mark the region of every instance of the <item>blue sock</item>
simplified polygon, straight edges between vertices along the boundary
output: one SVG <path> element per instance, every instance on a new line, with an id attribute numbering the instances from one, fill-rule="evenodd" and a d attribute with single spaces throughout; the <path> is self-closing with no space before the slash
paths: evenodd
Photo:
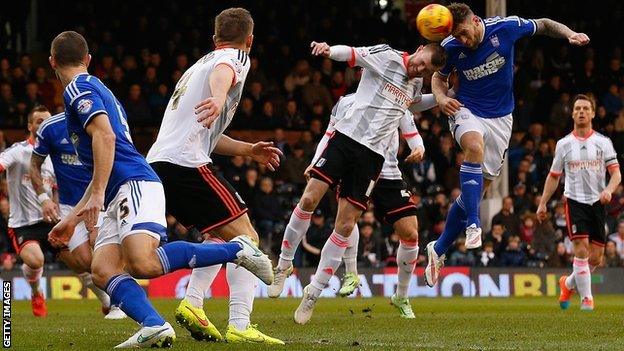
<path id="1" fill-rule="evenodd" d="M 465 227 L 466 223 L 466 213 L 465 206 L 462 201 L 463 194 L 462 193 L 451 206 L 447 215 L 444 231 L 434 245 L 434 251 L 439 255 L 445 254 Z"/>
<path id="2" fill-rule="evenodd" d="M 483 175 L 481 165 L 467 162 L 463 162 L 460 168 L 460 179 L 462 195 L 461 196 L 465 205 L 465 207 L 467 218 L 466 227 L 475 224 L 480 228 L 479 210 L 483 185 Z"/>
<path id="3" fill-rule="evenodd" d="M 223 263 L 232 262 L 237 258 L 236 254 L 242 249 L 240 245 L 236 243 L 212 244 L 208 245 L 204 244 L 191 243 L 183 241 L 176 241 L 163 245 L 156 250 L 165 274 L 183 268 L 196 268 L 210 266 Z"/>
<path id="4" fill-rule="evenodd" d="M 124 273 L 111 278 L 106 285 L 105 289 L 111 299 L 111 304 L 119 306 L 130 318 L 144 326 L 159 326 L 164 325 L 165 321 L 154 308 L 148 299 L 144 289 L 128 274 Z"/>

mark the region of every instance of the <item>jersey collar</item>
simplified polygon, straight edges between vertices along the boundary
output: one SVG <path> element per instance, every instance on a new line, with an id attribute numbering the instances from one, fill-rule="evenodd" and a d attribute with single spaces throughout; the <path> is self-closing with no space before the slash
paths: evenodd
<path id="1" fill-rule="evenodd" d="M 403 63 L 406 71 L 408 71 L 409 54 L 407 52 L 403 52 L 402 55 Z"/>
<path id="2" fill-rule="evenodd" d="M 594 131 L 595 130 L 591 129 L 589 134 L 585 137 L 579 137 L 573 129 L 572 134 L 577 140 L 581 141 L 584 141 L 588 139 L 593 135 Z"/>
<path id="3" fill-rule="evenodd" d="M 26 141 L 29 142 L 27 143 L 34 146 L 35 142 L 34 140 L 30 135 Z"/>
<path id="4" fill-rule="evenodd" d="M 482 18 L 480 17 L 478 17 L 480 22 L 483 27 L 483 31 L 482 35 L 480 39 L 479 45 L 481 45 L 483 42 L 485 38 L 486 34 L 486 27 L 484 22 Z"/>

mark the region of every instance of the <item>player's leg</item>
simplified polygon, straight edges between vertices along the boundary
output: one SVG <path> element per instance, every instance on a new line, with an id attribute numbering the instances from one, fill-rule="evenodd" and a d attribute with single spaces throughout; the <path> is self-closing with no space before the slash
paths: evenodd
<path id="1" fill-rule="evenodd" d="M 28 282 L 32 290 L 31 301 L 33 314 L 37 317 L 43 317 L 47 316 L 47 307 L 45 301 L 44 295 L 40 287 L 40 281 L 43 273 L 44 257 L 43 253 L 39 244 L 37 241 L 26 241 L 18 252 L 23 262 L 22 271 L 25 278 Z"/>
<path id="2" fill-rule="evenodd" d="M 408 293 L 409 285 L 413 275 L 413 271 L 418 257 L 419 248 L 418 243 L 418 223 L 417 218 L 414 214 L 398 219 L 394 224 L 394 231 L 400 235 L 400 243 L 397 252 L 398 282 L 396 291 L 392 298 L 393 305 L 399 309 L 401 317 L 410 319 L 415 317 L 408 299 Z"/>
<path id="3" fill-rule="evenodd" d="M 348 246 L 345 251 L 343 258 L 345 266 L 345 274 L 339 293 L 340 297 L 345 297 L 351 295 L 360 284 L 360 281 L 357 268 L 357 259 L 359 240 L 359 229 L 357 223 L 353 228 L 352 232 L 348 239 Z"/>
<path id="4" fill-rule="evenodd" d="M 327 284 L 340 265 L 349 241 L 349 237 L 352 232 L 357 220 L 363 211 L 361 207 L 355 205 L 346 198 L 340 198 L 338 204 L 338 208 L 335 228 L 323 247 L 321 253 L 319 264 L 310 284 L 304 288 L 304 295 L 301 303 L 295 312 L 294 319 L 297 324 L 304 324 L 308 322 L 312 315 L 316 301 Z"/>
<path id="5" fill-rule="evenodd" d="M 465 159 L 460 168 L 460 186 L 464 203 L 466 207 L 466 215 L 467 219 L 466 228 L 480 228 L 479 207 L 483 186 L 483 176 L 482 165 L 484 158 L 484 141 L 483 134 L 478 131 L 469 131 L 462 135 L 460 139 L 460 145 L 465 154 Z"/>

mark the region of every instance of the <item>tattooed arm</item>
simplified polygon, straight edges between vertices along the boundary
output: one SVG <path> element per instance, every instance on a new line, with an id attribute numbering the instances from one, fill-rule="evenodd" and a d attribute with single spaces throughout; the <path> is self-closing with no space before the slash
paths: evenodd
<path id="1" fill-rule="evenodd" d="M 590 40 L 588 36 L 583 33 L 579 33 L 575 32 L 565 25 L 563 24 L 547 18 L 543 18 L 534 20 L 536 24 L 536 30 L 535 34 L 539 34 L 544 35 L 555 38 L 568 39 L 569 43 L 573 45 L 580 46 L 588 44 Z"/>

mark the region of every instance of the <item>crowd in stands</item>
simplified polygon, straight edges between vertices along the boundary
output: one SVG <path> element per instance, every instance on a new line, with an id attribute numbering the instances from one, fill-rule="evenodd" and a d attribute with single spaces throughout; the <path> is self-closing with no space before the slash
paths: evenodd
<path id="1" fill-rule="evenodd" d="M 328 122 L 330 110 L 341 96 L 355 91 L 362 71 L 328 59 L 310 57 L 308 50 L 311 39 L 355 45 L 386 43 L 400 50 L 412 51 L 423 41 L 399 11 L 355 6 L 356 1 L 318 1 L 312 7 L 303 1 L 254 1 L 248 6 L 257 24 L 245 90 L 230 130 L 269 130 L 273 141 L 284 153 L 280 169 L 275 173 L 242 157 L 214 157 L 214 162 L 246 202 L 266 250 L 277 253 L 284 227 L 307 181 L 303 175 Z M 491 219 L 482 250 L 467 250 L 460 239 L 447 257 L 447 266 L 509 266 L 570 267 L 572 245 L 566 238 L 566 215 L 561 198 L 562 186 L 553 198 L 549 220 L 539 223 L 535 215 L 544 180 L 551 165 L 556 141 L 571 131 L 571 98 L 577 93 L 591 93 L 598 102 L 593 129 L 611 138 L 620 159 L 624 152 L 624 76 L 622 31 L 612 31 L 608 40 L 602 37 L 610 25 L 600 16 L 560 9 L 556 0 L 546 0 L 537 8 L 522 1 L 508 3 L 507 12 L 529 18 L 550 16 L 588 34 L 593 42 L 587 47 L 570 47 L 566 41 L 539 37 L 521 40 L 516 44 L 514 132 L 508 151 L 509 196 L 502 199 L 502 210 Z M 42 12 L 38 37 L 44 49 L 37 52 L 6 52 L 0 58 L 0 125 L 4 128 L 24 128 L 28 110 L 41 103 L 53 111 L 63 111 L 62 86 L 48 67 L 46 49 L 54 34 L 68 28 L 76 29 L 87 37 L 92 57 L 90 72 L 100 78 L 120 99 L 135 134 L 158 127 L 175 85 L 186 69 L 212 48 L 213 17 L 225 4 L 209 4 L 199 1 L 171 2 L 148 6 L 114 0 L 104 3 L 80 2 L 50 7 L 42 1 L 38 10 L 64 12 L 64 22 Z M 418 164 L 400 164 L 418 210 L 421 249 L 441 234 L 449 205 L 459 194 L 459 169 L 464 156 L 448 130 L 447 118 L 437 108 L 414 115 L 426 147 L 426 158 Z M 367 268 L 394 265 L 399 239 L 390 226 L 379 222 L 369 209 L 360 219 L 359 263 Z M 334 194 L 328 194 L 312 217 L 312 224 L 295 261 L 297 267 L 316 265 L 322 246 L 331 233 L 336 204 Z M 608 206 L 606 266 L 623 266 L 624 257 L 624 191 L 621 185 Z M 0 252 L 10 251 L 6 231 L 8 203 L 5 180 L 0 183 Z M 198 240 L 199 236 L 170 218 L 170 234 L 173 239 Z M 613 13 L 622 17 L 624 3 L 613 1 Z M 288 143 L 287 133 L 298 132 L 297 142 Z M 0 150 L 16 140 L 5 140 L 0 133 Z M 403 142 L 399 159 L 403 161 L 409 152 Z M 477 14 L 484 10 L 475 5 Z"/>

